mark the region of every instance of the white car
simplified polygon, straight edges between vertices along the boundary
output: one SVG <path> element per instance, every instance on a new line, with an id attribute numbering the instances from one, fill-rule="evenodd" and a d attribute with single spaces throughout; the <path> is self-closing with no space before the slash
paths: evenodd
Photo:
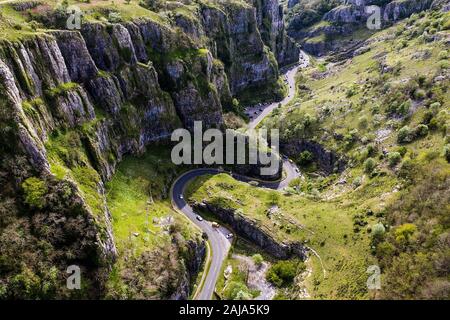
<path id="1" fill-rule="evenodd" d="M 196 218 L 198 221 L 203 221 L 203 218 L 201 216 L 197 215 Z"/>
<path id="2" fill-rule="evenodd" d="M 229 239 L 233 238 L 234 235 L 231 233 L 230 233 L 226 235 L 226 238 Z"/>
<path id="3" fill-rule="evenodd" d="M 179 199 L 184 199 L 183 195 L 181 195 L 180 194 Z"/>

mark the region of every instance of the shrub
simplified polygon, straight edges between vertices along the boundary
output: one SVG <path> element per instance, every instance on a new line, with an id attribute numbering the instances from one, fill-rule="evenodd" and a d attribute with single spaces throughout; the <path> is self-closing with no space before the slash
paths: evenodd
<path id="1" fill-rule="evenodd" d="M 251 295 L 247 286 L 243 283 L 236 281 L 232 281 L 225 287 L 224 292 L 224 297 L 228 300 L 246 300 L 251 298 Z"/>
<path id="2" fill-rule="evenodd" d="M 413 136 L 411 130 L 408 126 L 403 126 L 398 132 L 397 141 L 400 143 L 408 143 L 412 141 L 413 141 Z"/>
<path id="3" fill-rule="evenodd" d="M 415 129 L 415 136 L 418 137 L 423 137 L 427 135 L 428 135 L 429 130 L 428 126 L 423 124 L 419 124 Z"/>
<path id="4" fill-rule="evenodd" d="M 38 178 L 32 177 L 27 179 L 22 183 L 22 187 L 24 191 L 25 201 L 29 206 L 41 209 L 45 206 L 45 200 L 44 196 L 47 194 L 48 190 L 46 183 Z"/>
<path id="5" fill-rule="evenodd" d="M 376 166 L 376 161 L 372 158 L 368 158 L 364 163 L 364 170 L 367 174 L 371 174 L 374 170 Z"/>
<path id="6" fill-rule="evenodd" d="M 120 12 L 110 12 L 107 19 L 108 19 L 108 22 L 113 23 L 117 23 L 122 21 L 122 18 Z"/>
<path id="7" fill-rule="evenodd" d="M 426 96 L 426 92 L 422 89 L 416 89 L 414 93 L 414 98 L 417 100 L 423 100 Z"/>
<path id="8" fill-rule="evenodd" d="M 357 187 L 361 186 L 362 182 L 362 178 L 358 176 L 358 177 L 355 178 L 352 183 L 354 189 L 359 188 Z"/>
<path id="9" fill-rule="evenodd" d="M 262 256 L 260 255 L 262 254 L 256 254 L 252 256 L 252 259 L 256 266 L 260 267 L 262 264 L 264 260 Z"/>
<path id="10" fill-rule="evenodd" d="M 400 177 L 408 179 L 412 179 L 414 175 L 414 164 L 412 160 L 408 158 L 402 162 L 400 169 L 399 174 Z"/>
<path id="11" fill-rule="evenodd" d="M 428 125 L 431 121 L 433 119 L 433 115 L 434 116 L 432 111 L 431 110 L 427 110 L 424 114 L 422 118 L 422 119 L 421 123 L 424 124 Z"/>
<path id="12" fill-rule="evenodd" d="M 266 279 L 273 284 L 278 287 L 282 287 L 292 283 L 292 282 L 299 271 L 303 271 L 305 269 L 305 265 L 301 262 L 297 260 L 288 260 L 286 261 L 280 261 L 275 264 L 271 266 L 266 275 Z"/>
<path id="13" fill-rule="evenodd" d="M 402 243 L 409 242 L 409 241 L 413 236 L 417 230 L 417 228 L 414 224 L 408 223 L 401 225 L 395 230 L 395 238 L 398 243 Z"/>
<path id="14" fill-rule="evenodd" d="M 382 223 L 378 223 L 374 225 L 371 229 L 372 245 L 376 245 L 381 242 L 383 241 L 386 230 L 383 224 Z"/>
<path id="15" fill-rule="evenodd" d="M 444 50 L 440 52 L 438 56 L 439 60 L 444 60 L 448 59 L 449 55 L 448 57 L 448 52 L 445 50 Z"/>
<path id="16" fill-rule="evenodd" d="M 405 146 L 401 146 L 397 148 L 397 152 L 400 153 L 401 157 L 404 157 L 406 154 L 408 150 Z"/>
<path id="17" fill-rule="evenodd" d="M 309 165 L 312 162 L 313 158 L 313 154 L 310 152 L 306 150 L 301 153 L 299 159 L 299 164 L 303 166 Z"/>
<path id="18" fill-rule="evenodd" d="M 388 155 L 388 161 L 390 166 L 393 167 L 395 166 L 401 161 L 402 157 L 400 153 L 398 152 L 390 152 Z"/>

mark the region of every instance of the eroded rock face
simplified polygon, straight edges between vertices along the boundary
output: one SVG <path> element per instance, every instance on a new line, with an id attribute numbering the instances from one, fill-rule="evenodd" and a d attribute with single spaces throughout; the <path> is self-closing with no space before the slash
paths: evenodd
<path id="1" fill-rule="evenodd" d="M 282 143 L 280 147 L 283 153 L 293 158 L 297 158 L 303 151 L 310 151 L 313 155 L 313 160 L 318 164 L 319 168 L 327 174 L 331 174 L 345 170 L 346 163 L 345 159 L 344 159 L 334 152 L 326 149 L 323 146 L 316 142 L 303 140 L 298 141 L 294 141 L 286 142 Z"/>
<path id="2" fill-rule="evenodd" d="M 274 53 L 280 67 L 298 62 L 300 50 L 292 40 L 287 35 L 284 22 L 283 6 L 276 0 L 255 0 L 254 5 L 256 9 L 256 14 L 259 28 L 263 40 L 268 47 L 270 47 L 272 52 Z M 294 6 L 291 2 L 290 6 Z"/>
<path id="3" fill-rule="evenodd" d="M 221 208 L 206 202 L 195 204 L 194 207 L 200 210 L 205 209 L 217 216 L 223 222 L 231 226 L 236 233 L 258 246 L 266 252 L 279 259 L 287 259 L 294 256 L 299 257 L 302 259 L 306 258 L 307 249 L 301 243 L 281 242 L 277 240 L 267 232 L 262 229 L 258 224 L 242 214 L 230 209 Z"/>
<path id="4" fill-rule="evenodd" d="M 293 18 L 289 26 L 289 35 L 298 40 L 306 51 L 314 55 L 320 56 L 333 52 L 343 52 L 354 48 L 358 41 L 350 38 L 354 31 L 362 28 L 366 28 L 367 19 L 374 13 L 366 7 L 375 5 L 380 7 L 381 21 L 381 27 L 386 27 L 397 21 L 408 17 L 414 14 L 431 8 L 433 4 L 433 0 L 401 0 L 393 1 L 371 0 L 346 0 L 340 5 L 332 9 L 323 15 L 322 22 L 315 26 L 308 28 L 299 28 L 296 17 Z M 437 4 L 437 6 L 443 6 L 442 2 Z M 323 39 L 316 39 L 320 36 L 324 36 Z M 341 37 L 346 37 L 349 39 L 338 39 Z"/>
<path id="5" fill-rule="evenodd" d="M 285 35 L 281 13 L 277 11 L 277 1 L 269 1 L 262 10 L 273 10 L 267 15 L 273 20 L 273 28 L 267 29 L 267 40 L 262 40 L 255 8 L 238 4 L 225 4 L 223 10 L 202 5 L 197 21 L 186 20 L 182 15 L 174 21 L 184 32 L 144 18 L 122 23 L 84 23 L 80 32 L 55 30 L 12 43 L 3 40 L 0 45 L 0 102 L 5 106 L 0 113 L 0 122 L 5 133 L 2 143 L 2 166 L 11 166 L 15 163 L 27 163 L 11 170 L 10 180 L 15 182 L 5 190 L 5 199 L 21 192 L 21 183 L 31 175 L 46 182 L 52 191 L 68 183 L 73 194 L 65 207 L 59 208 L 60 214 L 52 216 L 57 220 L 68 214 L 89 233 L 84 237 L 80 236 L 75 221 L 72 230 L 61 230 L 59 224 L 54 230 L 61 238 L 68 237 L 81 266 L 96 280 L 100 291 L 109 269 L 117 254 L 111 224 L 111 216 L 105 201 L 105 183 L 113 176 L 116 166 L 125 154 L 139 154 L 150 144 L 168 141 L 173 130 L 180 127 L 192 128 L 194 121 L 201 120 L 204 128 L 223 127 L 222 109 L 232 103 L 233 95 L 252 87 L 276 81 L 278 77 L 277 58 L 281 64 L 289 63 L 297 53 Z M 101 177 L 90 181 L 98 201 L 93 209 L 79 183 L 60 177 L 50 167 L 56 164 L 72 169 L 81 168 Z M 199 270 L 204 254 L 205 247 L 196 243 L 191 246 L 183 284 L 172 298 L 188 298 L 191 276 Z M 53 207 L 45 207 L 39 213 L 42 221 L 50 217 Z M 59 160 L 49 159 L 49 154 L 63 153 Z M 69 139 L 63 147 L 53 139 Z"/>
<path id="6" fill-rule="evenodd" d="M 204 7 L 201 11 L 205 32 L 211 40 L 209 44 L 213 53 L 224 63 L 229 81 L 231 93 L 235 95 L 249 88 L 263 85 L 277 80 L 278 76 L 278 68 L 275 59 L 271 59 L 270 53 L 266 50 L 258 28 L 258 24 L 254 7 L 242 7 L 231 4 L 225 3 L 225 11 L 219 10 L 213 7 Z"/>

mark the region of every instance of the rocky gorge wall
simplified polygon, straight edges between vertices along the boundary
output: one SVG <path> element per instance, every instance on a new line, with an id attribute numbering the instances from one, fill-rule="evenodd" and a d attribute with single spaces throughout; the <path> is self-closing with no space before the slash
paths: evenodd
<path id="1" fill-rule="evenodd" d="M 300 257 L 302 260 L 306 258 L 307 249 L 301 243 L 293 242 L 282 242 L 274 238 L 269 232 L 264 230 L 253 221 L 244 215 L 231 209 L 222 208 L 210 203 L 203 201 L 205 202 L 193 204 L 197 210 L 206 210 L 217 216 L 222 221 L 228 225 L 240 236 L 250 241 L 254 244 L 258 246 L 266 252 L 279 259 L 287 259 L 293 256 Z"/>
<path id="2" fill-rule="evenodd" d="M 181 15 L 174 18 L 175 28 L 145 17 L 120 23 L 84 22 L 80 31 L 59 30 L 51 20 L 47 27 L 55 29 L 14 40 L 0 40 L 0 101 L 2 105 L 0 116 L 1 132 L 1 178 L 5 186 L 2 192 L 2 211 L 8 211 L 11 219 L 2 220 L 2 228 L 16 233 L 14 215 L 28 214 L 22 222 L 30 236 L 26 241 L 28 246 L 34 237 L 40 238 L 40 229 L 45 229 L 41 221 L 36 221 L 36 215 L 50 221 L 48 244 L 57 252 L 68 250 L 70 254 L 67 258 L 61 252 L 56 256 L 36 257 L 36 263 L 55 265 L 60 268 L 71 262 L 76 262 L 86 269 L 91 283 L 98 288 L 92 295 L 101 295 L 102 285 L 117 255 L 111 224 L 111 215 L 105 201 L 105 183 L 113 176 L 116 166 L 125 154 L 143 153 L 147 145 L 167 141 L 174 129 L 181 127 L 192 128 L 194 121 L 202 120 L 204 127 L 223 127 L 222 111 L 231 105 L 233 96 L 246 89 L 278 80 L 278 65 L 273 53 L 266 47 L 259 32 L 255 7 L 230 4 L 220 8 L 205 5 L 200 7 L 199 15 L 190 20 Z M 289 45 L 284 35 L 273 35 L 281 65 L 296 55 L 296 47 Z M 200 265 L 196 258 L 188 263 L 186 279 L 196 272 Z M 27 182 L 34 182 L 47 192 L 25 190 L 23 184 Z M 199 257 L 205 246 L 197 243 L 194 256 Z M 37 194 L 44 202 L 23 201 Z M 187 290 L 181 291 L 173 297 L 188 298 Z M 71 293 L 53 291 L 53 295 L 63 297 Z M 3 241 L 2 250 L 14 245 Z M 3 279 L 12 275 L 7 272 L 2 274 Z"/>
<path id="3" fill-rule="evenodd" d="M 366 27 L 366 22 L 373 12 L 365 9 L 369 6 L 379 6 L 381 15 L 380 18 L 381 28 L 387 27 L 400 20 L 408 17 L 415 13 L 434 8 L 440 8 L 446 5 L 449 1 L 435 0 L 404 0 L 390 1 L 368 0 L 347 0 L 324 14 L 317 26 L 313 26 L 305 28 L 300 28 L 296 26 L 299 22 L 295 16 L 290 23 L 288 30 L 289 35 L 300 42 L 304 50 L 311 54 L 320 56 L 332 52 L 341 52 L 347 50 L 354 50 L 361 42 L 358 35 L 351 37 L 363 28 L 367 33 L 371 31 Z"/>

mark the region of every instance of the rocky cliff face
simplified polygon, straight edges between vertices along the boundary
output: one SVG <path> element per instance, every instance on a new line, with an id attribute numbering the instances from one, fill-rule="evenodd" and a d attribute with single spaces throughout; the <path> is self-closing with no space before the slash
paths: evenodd
<path id="1" fill-rule="evenodd" d="M 359 44 L 363 38 L 359 39 L 360 36 L 355 35 L 357 30 L 361 34 L 370 33 L 366 25 L 367 19 L 374 13 L 366 8 L 375 5 L 380 7 L 381 27 L 389 26 L 393 23 L 401 19 L 407 18 L 413 14 L 435 7 L 441 7 L 442 4 L 432 0 L 427 0 L 423 1 L 417 0 L 379 1 L 375 0 L 350 0 L 346 1 L 342 1 L 342 4 L 333 8 L 324 14 L 321 21 L 309 27 L 297 27 L 298 24 L 294 15 L 288 29 L 290 36 L 300 41 L 305 50 L 314 55 L 322 55 L 331 52 L 339 52 L 351 49 Z"/>
<path id="2" fill-rule="evenodd" d="M 346 161 L 343 157 L 338 155 L 334 152 L 326 149 L 321 145 L 317 142 L 304 140 L 295 141 L 283 142 L 280 147 L 283 153 L 295 159 L 301 153 L 305 151 L 309 151 L 313 156 L 313 161 L 318 164 L 318 168 L 326 174 L 339 173 L 345 170 L 346 165 Z"/>
<path id="3" fill-rule="evenodd" d="M 287 259 L 293 256 L 299 257 L 303 259 L 306 258 L 307 249 L 300 243 L 290 242 L 281 242 L 273 237 L 269 232 L 264 230 L 255 222 L 244 215 L 234 211 L 234 210 L 222 208 L 206 202 L 194 204 L 194 206 L 199 210 L 207 210 L 215 215 L 222 221 L 232 227 L 233 230 L 242 237 L 250 241 L 268 253 L 277 258 L 282 259 Z"/>
<path id="4" fill-rule="evenodd" d="M 275 55 L 280 66 L 284 66 L 298 62 L 300 52 L 298 47 L 296 45 L 287 35 L 285 26 L 283 9 L 278 0 L 254 0 L 253 3 L 256 9 L 256 14 L 259 28 L 263 40 Z"/>
<path id="5" fill-rule="evenodd" d="M 109 210 L 106 204 L 104 183 L 111 178 L 124 155 L 142 153 L 149 144 L 167 141 L 173 130 L 179 127 L 192 128 L 194 121 L 202 120 L 204 127 L 223 127 L 222 110 L 232 105 L 232 97 L 250 88 L 276 82 L 278 78 L 278 65 L 273 53 L 266 47 L 260 33 L 255 7 L 230 2 L 221 7 L 201 5 L 195 18 L 179 14 L 175 15 L 172 26 L 148 18 L 140 18 L 121 23 L 85 22 L 80 31 L 57 30 L 52 20 L 46 21 L 48 27 L 56 30 L 32 35 L 12 41 L 4 40 L 0 43 L 0 100 L 3 106 L 0 114 L 1 132 L 1 179 L 7 187 L 2 190 L 1 210 L 7 207 L 11 217 L 20 212 L 33 213 L 21 222 L 29 234 L 26 241 L 33 242 L 32 237 L 39 237 L 39 232 L 50 232 L 49 245 L 68 250 L 67 256 L 46 257 L 41 265 L 55 265 L 61 270 L 67 263 L 75 262 L 86 269 L 91 283 L 98 283 L 98 295 L 102 290 L 102 284 L 117 253 L 115 248 Z M 274 18 L 276 27 L 267 32 L 280 63 L 288 63 L 296 54 L 295 47 L 286 39 L 282 23 Z M 187 282 L 199 270 L 202 248 L 198 247 L 188 262 Z M 2 221 L 2 230 L 16 227 L 15 219 Z M 41 190 L 25 190 L 26 181 L 35 183 Z M 52 294 L 63 298 L 71 293 L 56 292 Z M 48 230 L 41 223 L 48 220 L 51 225 Z M 185 290 L 175 297 L 187 298 Z M 270 9 L 265 6 L 260 12 Z"/>
<path id="6" fill-rule="evenodd" d="M 425 10 L 430 8 L 433 0 L 412 0 L 392 1 L 388 3 L 381 1 L 359 0 L 346 1 L 346 4 L 333 9 L 327 13 L 323 18 L 326 21 L 337 23 L 358 23 L 365 22 L 371 13 L 366 11 L 366 6 L 376 5 L 380 6 L 384 23 L 393 22 L 410 16 L 411 14 Z"/>

